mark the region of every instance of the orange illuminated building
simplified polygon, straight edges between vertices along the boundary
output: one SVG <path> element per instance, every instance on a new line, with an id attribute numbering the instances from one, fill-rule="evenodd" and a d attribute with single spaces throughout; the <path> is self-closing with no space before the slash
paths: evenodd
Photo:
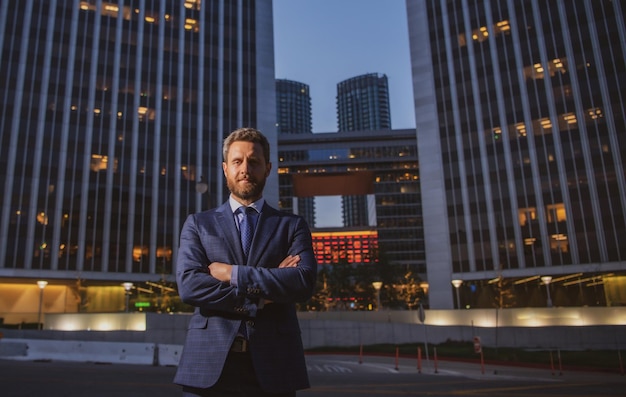
<path id="1" fill-rule="evenodd" d="M 312 232 L 313 246 L 317 261 L 321 265 L 341 263 L 356 264 L 366 264 L 378 262 L 376 254 L 378 247 L 378 231 L 358 230 L 360 231 L 347 231 L 317 232 Z"/>

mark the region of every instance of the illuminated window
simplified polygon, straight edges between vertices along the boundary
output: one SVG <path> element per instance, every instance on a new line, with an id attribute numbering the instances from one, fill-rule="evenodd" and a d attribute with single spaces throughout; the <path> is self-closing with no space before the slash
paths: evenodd
<path id="1" fill-rule="evenodd" d="M 45 212 L 41 212 L 37 214 L 37 220 L 40 224 L 44 225 L 48 225 L 48 217 Z"/>
<path id="2" fill-rule="evenodd" d="M 133 259 L 135 262 L 139 262 L 143 259 L 141 258 L 145 258 L 148 256 L 149 250 L 147 246 L 137 246 L 133 247 Z"/>
<path id="3" fill-rule="evenodd" d="M 589 117 L 593 120 L 600 118 L 603 118 L 603 113 L 601 108 L 596 108 L 591 108 L 587 110 Z"/>
<path id="4" fill-rule="evenodd" d="M 378 235 L 376 231 L 357 231 L 355 232 L 316 232 L 312 234 L 314 251 L 319 264 L 332 264 L 342 262 L 346 262 L 350 264 L 361 264 L 378 262 L 374 254 L 378 245 Z"/>
<path id="5" fill-rule="evenodd" d="M 562 222 L 566 220 L 566 213 L 565 208 L 563 203 L 559 203 L 555 204 L 549 205 L 546 208 L 546 214 L 548 223 Z"/>
<path id="6" fill-rule="evenodd" d="M 91 163 L 90 169 L 95 172 L 98 172 L 102 170 L 107 170 L 108 158 L 109 157 L 98 154 L 92 154 Z"/>
<path id="7" fill-rule="evenodd" d="M 546 73 L 552 77 L 559 73 L 563 74 L 567 72 L 567 60 L 563 58 L 556 58 L 548 62 L 547 66 L 540 63 L 536 63 L 531 66 L 524 67 L 524 75 L 526 79 L 543 79 Z"/>
<path id="8" fill-rule="evenodd" d="M 107 169 L 109 165 L 109 161 L 108 156 L 104 155 L 96 154 L 92 154 L 90 166 L 91 171 L 96 172 L 102 171 Z M 118 162 L 116 158 L 112 164 L 114 172 L 117 172 L 117 164 Z"/>
<path id="9" fill-rule="evenodd" d="M 528 222 L 536 220 L 536 209 L 535 207 L 532 207 L 528 208 L 520 208 L 518 211 L 519 222 L 521 226 L 525 226 Z"/>
<path id="10" fill-rule="evenodd" d="M 550 243 L 550 247 L 553 252 L 558 253 L 567 253 L 568 251 L 568 240 L 567 235 L 563 234 L 555 234 L 551 236 Z"/>
<path id="11" fill-rule="evenodd" d="M 139 106 L 138 111 L 139 120 L 142 121 L 148 120 L 153 121 L 155 120 L 155 110 L 151 108 L 145 107 L 140 107 Z"/>

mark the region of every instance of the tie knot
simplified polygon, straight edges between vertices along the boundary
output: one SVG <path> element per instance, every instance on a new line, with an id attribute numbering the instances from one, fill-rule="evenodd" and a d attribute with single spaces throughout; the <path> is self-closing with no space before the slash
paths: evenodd
<path id="1" fill-rule="evenodd" d="M 242 206 L 240 208 L 239 206 L 238 212 L 245 216 L 256 215 L 257 213 L 256 209 L 254 207 Z"/>

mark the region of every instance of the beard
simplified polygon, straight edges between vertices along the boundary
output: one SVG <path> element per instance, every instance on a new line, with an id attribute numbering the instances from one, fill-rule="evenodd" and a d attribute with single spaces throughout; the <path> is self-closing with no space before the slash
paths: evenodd
<path id="1" fill-rule="evenodd" d="M 229 178 L 227 180 L 227 186 L 230 191 L 232 195 L 244 201 L 248 201 L 250 202 L 255 201 L 261 197 L 265 185 L 266 179 L 258 180 L 248 178 L 249 184 L 242 187 L 239 183 L 238 184 L 239 180 L 233 180 Z"/>

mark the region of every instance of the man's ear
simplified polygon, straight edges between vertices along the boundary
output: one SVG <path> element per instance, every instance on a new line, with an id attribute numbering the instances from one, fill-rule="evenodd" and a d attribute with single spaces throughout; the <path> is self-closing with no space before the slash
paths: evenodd
<path id="1" fill-rule="evenodd" d="M 271 171 L 272 165 L 272 163 L 270 162 L 266 164 L 266 172 L 265 177 L 269 177 Z"/>
<path id="2" fill-rule="evenodd" d="M 224 176 L 227 177 L 227 166 L 226 162 L 222 162 L 222 165 Z"/>

